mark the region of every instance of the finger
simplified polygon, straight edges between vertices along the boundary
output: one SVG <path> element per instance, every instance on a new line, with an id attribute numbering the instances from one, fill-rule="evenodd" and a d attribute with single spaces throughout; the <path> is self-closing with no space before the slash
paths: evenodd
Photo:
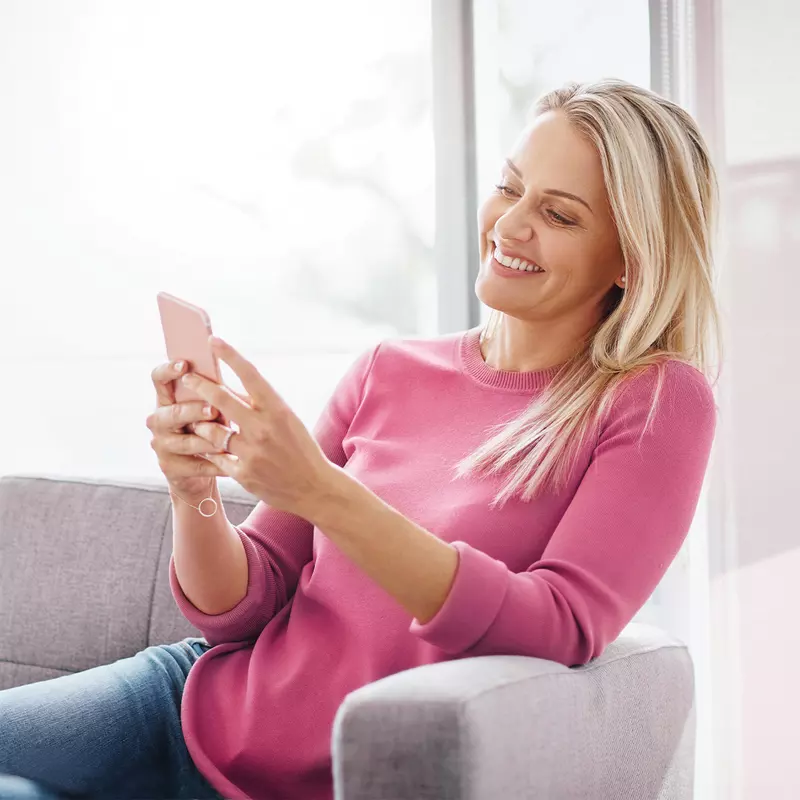
<path id="1" fill-rule="evenodd" d="M 209 440 L 199 435 L 191 434 L 169 433 L 156 435 L 151 440 L 151 448 L 161 455 L 175 454 L 182 455 L 199 455 L 207 453 L 225 453 L 223 449 Z"/>
<path id="2" fill-rule="evenodd" d="M 159 406 L 170 405 L 175 402 L 174 385 L 174 381 L 185 369 L 185 362 L 177 362 L 181 368 L 176 367 L 176 362 L 167 362 L 159 365 L 151 372 L 151 376 L 156 392 Z"/>
<path id="3" fill-rule="evenodd" d="M 202 401 L 188 401 L 167 406 L 159 406 L 147 417 L 146 424 L 151 431 L 160 433 L 173 432 L 179 432 L 185 425 L 203 420 L 215 419 L 219 412 L 213 405 L 207 413 L 205 409 L 209 404 Z"/>
<path id="4" fill-rule="evenodd" d="M 236 422 L 241 428 L 254 412 L 253 407 L 245 401 L 239 393 L 195 373 L 188 373 L 181 378 L 185 385 L 221 411 L 226 420 Z"/>
<path id="5" fill-rule="evenodd" d="M 228 389 L 240 399 L 242 400 L 252 407 L 254 406 L 253 400 L 249 394 L 245 393 L 241 393 L 228 387 Z"/>
<path id="6" fill-rule="evenodd" d="M 211 336 L 208 340 L 217 356 L 231 367 L 254 402 L 254 407 L 268 410 L 275 410 L 279 407 L 284 405 L 284 401 L 277 392 L 258 371 L 255 366 L 230 345 L 217 337 Z"/>
<path id="7" fill-rule="evenodd" d="M 253 403 L 252 398 L 245 393 L 241 393 L 228 387 L 226 387 L 228 391 L 244 402 L 248 407 L 253 408 Z M 216 421 L 222 425 L 229 428 L 232 427 L 231 422 L 220 410 Z M 193 425 L 188 427 L 193 428 Z"/>
<path id="8" fill-rule="evenodd" d="M 240 432 L 234 430 L 229 440 L 228 438 L 231 428 L 213 422 L 198 422 L 193 426 L 194 432 L 208 442 L 214 447 L 216 452 L 224 453 L 226 452 L 241 457 L 241 439 L 237 434 Z M 227 449 L 223 449 L 223 444 L 228 440 L 228 445 Z"/>
<path id="9" fill-rule="evenodd" d="M 233 393 L 238 398 L 244 402 L 249 407 L 253 409 L 255 405 L 253 400 L 248 394 L 239 392 L 228 387 L 227 387 L 229 391 Z M 218 421 L 223 425 L 229 428 L 232 427 L 238 428 L 238 426 L 230 420 L 221 413 Z"/>
<path id="10" fill-rule="evenodd" d="M 249 408 L 253 408 L 254 405 L 252 399 L 248 394 L 239 392 L 226 386 L 227 390 L 245 403 Z M 232 427 L 231 422 L 233 422 L 229 419 L 220 411 L 216 421 L 222 425 L 229 428 Z"/>

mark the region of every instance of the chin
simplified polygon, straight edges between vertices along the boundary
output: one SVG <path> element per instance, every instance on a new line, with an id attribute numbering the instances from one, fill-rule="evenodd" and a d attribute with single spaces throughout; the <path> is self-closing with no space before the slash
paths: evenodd
<path id="1" fill-rule="evenodd" d="M 492 287 L 496 285 L 495 281 L 501 281 L 502 279 L 487 273 L 486 265 L 482 265 L 477 279 L 475 283 L 475 294 L 480 301 L 489 308 L 498 311 L 503 311 L 502 306 L 508 301 L 508 297 L 501 298 L 499 291 L 497 301 L 494 299 L 495 292 Z"/>

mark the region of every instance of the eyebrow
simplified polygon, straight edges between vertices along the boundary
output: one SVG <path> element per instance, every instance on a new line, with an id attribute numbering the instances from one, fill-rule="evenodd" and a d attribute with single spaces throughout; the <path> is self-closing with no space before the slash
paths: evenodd
<path id="1" fill-rule="evenodd" d="M 574 200 L 583 204 L 592 214 L 593 212 L 588 203 L 578 196 L 562 190 L 556 189 L 546 189 L 542 190 L 544 194 L 549 194 L 563 197 Z M 519 169 L 510 159 L 506 158 L 505 162 L 511 170 L 513 172 L 522 180 L 523 178 L 521 171 Z"/>

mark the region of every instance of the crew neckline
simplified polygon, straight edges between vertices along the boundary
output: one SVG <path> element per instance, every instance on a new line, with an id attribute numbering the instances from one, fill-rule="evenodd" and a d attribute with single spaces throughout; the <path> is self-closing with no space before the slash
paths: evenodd
<path id="1" fill-rule="evenodd" d="M 519 372 L 495 369 L 486 363 L 480 348 L 480 336 L 483 326 L 477 326 L 464 332 L 461 338 L 459 347 L 462 370 L 471 376 L 476 381 L 484 385 L 502 390 L 519 391 L 531 391 L 543 388 L 549 384 L 562 365 L 557 365 L 547 369 L 533 371 Z"/>

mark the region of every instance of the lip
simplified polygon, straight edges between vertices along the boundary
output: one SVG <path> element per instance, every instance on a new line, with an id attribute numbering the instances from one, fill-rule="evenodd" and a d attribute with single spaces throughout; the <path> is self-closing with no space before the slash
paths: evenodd
<path id="1" fill-rule="evenodd" d="M 497 247 L 502 251 L 503 255 L 513 258 L 519 258 L 527 262 L 536 263 L 535 261 L 521 253 L 515 251 L 498 245 L 495 241 L 490 239 L 489 242 L 490 242 L 492 253 Z"/>
<path id="2" fill-rule="evenodd" d="M 491 257 L 491 269 L 497 274 L 502 277 L 509 278 L 528 278 L 539 277 L 547 273 L 543 272 L 529 272 L 522 270 L 517 270 L 506 267 L 498 262 L 493 254 Z"/>

